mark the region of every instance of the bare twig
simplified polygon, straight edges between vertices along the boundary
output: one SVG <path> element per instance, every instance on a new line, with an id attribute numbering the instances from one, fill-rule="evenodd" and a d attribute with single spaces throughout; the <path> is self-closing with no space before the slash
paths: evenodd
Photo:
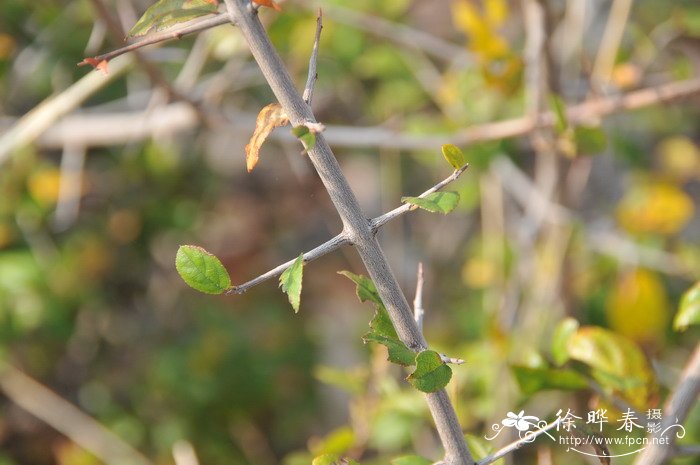
<path id="1" fill-rule="evenodd" d="M 148 112 L 127 112 L 108 114 L 97 114 L 69 116 L 62 120 L 58 126 L 51 127 L 38 141 L 44 148 L 61 148 L 67 140 L 77 141 L 86 147 L 107 146 L 151 137 L 155 132 L 174 132 L 197 126 L 197 113 L 177 102 Z M 334 146 L 358 148 L 367 147 L 390 148 L 405 150 L 430 150 L 445 143 L 464 146 L 486 141 L 497 140 L 526 135 L 538 127 L 529 115 L 507 120 L 473 126 L 452 134 L 424 136 L 399 132 L 380 127 L 369 127 L 361 128 L 346 126 L 328 125 L 324 133 L 325 139 Z M 637 90 L 626 94 L 593 99 L 567 108 L 567 119 L 573 125 L 619 112 L 638 109 L 687 97 L 700 93 L 700 77 Z M 255 120 L 254 114 L 241 114 L 233 121 L 234 127 L 247 133 Z M 551 127 L 556 119 L 552 112 L 543 112 L 537 117 L 540 127 Z M 294 137 L 285 130 L 271 134 L 271 139 L 293 141 Z M 0 137 L 0 165 L 3 161 L 2 142 L 6 135 Z"/>
<path id="2" fill-rule="evenodd" d="M 312 101 L 314 86 L 318 76 L 317 71 L 317 65 L 319 44 L 321 32 L 323 27 L 322 20 L 322 11 L 319 7 L 317 15 L 317 25 L 314 42 L 309 64 L 308 77 L 306 85 L 303 94 L 303 98 L 306 103 L 310 105 Z"/>
<path id="3" fill-rule="evenodd" d="M 328 241 L 303 254 L 303 259 L 305 263 L 314 260 L 334 251 L 345 245 L 352 243 L 345 233 L 341 233 Z M 231 288 L 226 294 L 242 294 L 252 287 L 280 275 L 290 266 L 295 262 L 296 258 L 277 266 L 269 271 L 249 281 Z M 405 204 L 388 213 L 369 221 L 375 232 L 385 224 L 390 221 L 410 211 L 411 209 L 409 204 Z M 419 195 L 419 197 L 424 197 L 443 188 L 450 183 L 454 181 L 466 170 L 467 165 L 454 172 L 448 177 Z"/>
<path id="4" fill-rule="evenodd" d="M 370 228 L 375 232 L 385 224 L 390 221 L 406 213 L 411 210 L 417 208 L 413 205 L 406 203 L 370 221 Z M 461 175 L 470 165 L 467 164 L 456 170 L 448 177 L 434 186 L 422 193 L 418 197 L 422 198 L 439 190 L 460 177 Z"/>
<path id="5" fill-rule="evenodd" d="M 343 223 L 343 231 L 354 245 L 375 285 L 401 341 L 414 351 L 427 349 L 427 343 L 415 324 L 411 309 L 361 208 L 322 132 L 316 136 L 316 144 L 307 151 L 308 155 L 327 191 Z M 225 0 L 227 9 L 239 28 L 270 87 L 287 114 L 293 126 L 315 121 L 314 114 L 297 90 L 284 64 L 271 43 L 257 15 L 248 11 L 246 0 Z M 474 461 L 468 449 L 452 404 L 445 389 L 425 395 L 445 452 L 444 462 L 448 465 L 471 465 Z"/>
<path id="6" fill-rule="evenodd" d="M 607 23 L 600 43 L 593 70 L 592 76 L 596 86 L 607 85 L 611 77 L 617 55 L 632 5 L 633 0 L 613 0 Z"/>
<path id="7" fill-rule="evenodd" d="M 508 454 L 520 449 L 524 445 L 532 443 L 537 437 L 556 427 L 560 423 L 560 418 L 539 429 L 531 432 L 527 432 L 524 437 L 511 443 L 494 453 L 477 462 L 476 465 L 487 465 L 492 463 Z"/>
<path id="8" fill-rule="evenodd" d="M 83 176 L 83 170 L 86 153 L 85 147 L 74 145 L 66 145 L 63 152 L 61 160 L 61 172 L 58 199 L 54 215 L 54 226 L 56 230 L 61 231 L 66 229 L 77 219 L 80 205 Z"/>
<path id="9" fill-rule="evenodd" d="M 419 330 L 423 331 L 423 323 L 425 311 L 423 305 L 423 295 L 424 277 L 423 266 L 422 262 L 419 262 L 417 272 L 417 276 L 416 289 L 414 301 L 414 317 Z"/>
<path id="10" fill-rule="evenodd" d="M 90 452 L 106 464 L 115 465 L 153 465 L 150 461 L 139 452 L 101 424 L 55 393 L 11 365 L 3 363 L 0 367 L 0 388 L 9 399 L 28 412 L 63 434 L 81 447 Z"/>
<path id="11" fill-rule="evenodd" d="M 687 417 L 692 407 L 697 401 L 700 394 L 700 344 L 697 344 L 679 379 L 678 383 L 665 403 L 661 425 L 661 432 L 675 424 L 682 424 Z M 670 444 L 664 444 L 660 442 L 650 442 L 635 462 L 635 465 L 660 465 L 665 463 L 673 456 L 673 447 L 676 437 L 676 431 L 669 431 Z"/>
<path id="12" fill-rule="evenodd" d="M 448 63 L 457 63 L 465 65 L 473 61 L 470 54 L 463 47 L 407 25 L 393 22 L 385 19 L 352 9 L 330 4 L 324 6 L 327 16 L 336 21 L 388 40 L 410 49 L 416 49 Z"/>
<path id="13" fill-rule="evenodd" d="M 184 36 L 196 33 L 225 24 L 230 23 L 228 15 L 224 14 L 217 14 L 217 15 L 194 19 L 183 26 L 149 34 L 143 38 L 124 47 L 91 58 L 96 62 L 109 61 L 121 55 L 144 47 L 150 45 L 175 39 L 179 39 Z M 89 64 L 86 60 L 78 64 L 82 66 Z M 112 72 L 112 67 L 109 71 Z"/>
<path id="14" fill-rule="evenodd" d="M 125 57 L 114 62 L 108 76 L 104 76 L 98 73 L 89 73 L 62 92 L 54 96 L 49 97 L 15 122 L 11 128 L 0 136 L 0 166 L 4 163 L 14 150 L 30 144 L 60 118 L 76 108 L 93 94 L 117 78 L 128 69 L 133 62 L 132 57 Z"/>
<path id="15" fill-rule="evenodd" d="M 303 254 L 303 261 L 306 263 L 321 257 L 341 247 L 350 243 L 350 241 L 343 232 L 328 241 Z M 232 287 L 226 294 L 242 294 L 252 287 L 280 275 L 295 262 L 296 258 L 278 266 L 267 272 L 245 283 Z"/>

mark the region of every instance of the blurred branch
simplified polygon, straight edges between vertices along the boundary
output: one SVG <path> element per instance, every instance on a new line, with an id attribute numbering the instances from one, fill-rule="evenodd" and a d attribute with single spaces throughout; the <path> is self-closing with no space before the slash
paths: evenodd
<path id="1" fill-rule="evenodd" d="M 692 407 L 697 401 L 700 394 L 700 344 L 697 344 L 679 379 L 677 384 L 664 405 L 663 418 L 661 422 L 661 432 L 675 424 L 682 424 L 687 417 Z M 668 444 L 650 441 L 633 465 L 662 465 L 672 458 L 674 445 L 676 437 L 676 431 L 671 431 Z"/>
<path id="2" fill-rule="evenodd" d="M 525 433 L 524 437 L 511 443 L 494 453 L 477 462 L 476 465 L 487 465 L 494 462 L 508 454 L 513 452 L 519 449 L 523 446 L 531 443 L 539 436 L 556 427 L 560 423 L 560 418 L 540 429 L 530 432 L 529 431 Z"/>
<path id="3" fill-rule="evenodd" d="M 598 50 L 593 69 L 592 77 L 595 85 L 599 86 L 603 86 L 609 83 L 620 46 L 623 35 L 632 5 L 632 0 L 614 0 L 612 4 L 606 25 Z"/>
<path id="4" fill-rule="evenodd" d="M 418 265 L 417 276 L 416 289 L 414 301 L 414 317 L 419 330 L 423 331 L 423 323 L 425 311 L 423 305 L 423 292 L 424 280 L 423 265 L 420 261 Z"/>
<path id="5" fill-rule="evenodd" d="M 54 226 L 55 230 L 60 231 L 66 230 L 75 221 L 78 216 L 80 205 L 80 200 L 82 193 L 83 171 L 86 154 L 85 147 L 72 144 L 64 146 L 60 167 L 61 171 L 58 197 L 54 215 Z"/>
<path id="6" fill-rule="evenodd" d="M 337 235 L 328 241 L 303 254 L 303 259 L 305 263 L 309 262 L 328 254 L 336 250 L 345 245 L 351 244 L 351 241 L 346 231 Z M 252 287 L 282 274 L 287 268 L 293 264 L 296 259 L 296 257 L 247 282 L 232 287 L 226 294 L 242 294 Z M 403 205 L 387 213 L 369 221 L 372 230 L 375 234 L 383 225 L 415 208 L 415 207 L 409 204 L 403 204 Z M 465 166 L 455 171 L 449 176 L 418 196 L 422 198 L 441 189 L 458 178 L 469 166 Z"/>
<path id="7" fill-rule="evenodd" d="M 43 128 L 46 132 L 37 142 L 44 147 L 51 148 L 62 147 L 69 139 L 87 147 L 114 145 L 151 137 L 154 133 L 172 133 L 197 126 L 198 120 L 195 112 L 176 103 L 147 111 L 78 115 L 63 118 L 56 126 L 49 128 L 56 118 Z M 393 131 L 382 127 L 356 127 L 327 125 L 323 135 L 329 144 L 339 147 L 376 147 L 409 150 L 431 150 L 445 143 L 450 143 L 460 146 L 526 135 L 538 127 L 551 127 L 555 121 L 553 113 L 548 111 L 539 114 L 537 123 L 529 116 L 472 126 L 454 134 L 418 135 Z M 626 94 L 593 99 L 567 108 L 567 119 L 573 125 L 615 113 L 638 109 L 691 96 L 700 92 L 700 77 L 637 90 Z M 255 121 L 255 114 L 243 114 L 233 121 L 234 129 L 249 132 Z M 285 132 L 275 132 L 270 138 L 293 141 L 293 136 Z M 0 137 L 0 165 L 3 161 L 3 141 L 7 134 Z"/>
<path id="8" fill-rule="evenodd" d="M 189 441 L 183 440 L 178 440 L 173 444 L 172 449 L 172 453 L 175 465 L 200 465 L 193 446 Z"/>
<path id="9" fill-rule="evenodd" d="M 133 58 L 125 57 L 114 62 L 107 77 L 97 73 L 89 73 L 59 94 L 49 97 L 15 122 L 9 129 L 0 136 L 0 166 L 8 159 L 14 150 L 18 149 L 30 144 L 56 122 L 61 117 L 72 111 L 92 95 L 119 77 L 133 64 Z"/>
<path id="10" fill-rule="evenodd" d="M 463 65 L 473 62 L 469 53 L 462 47 L 421 30 L 402 24 L 393 22 L 385 19 L 352 9 L 334 5 L 324 4 L 324 9 L 328 17 L 338 22 L 366 32 L 373 35 L 390 40 L 398 45 L 411 49 L 416 49 L 448 63 L 456 62 Z"/>
<path id="11" fill-rule="evenodd" d="M 101 424 L 44 386 L 11 365 L 3 363 L 0 367 L 0 388 L 10 400 L 28 412 L 63 434 L 81 447 L 90 452 L 106 464 L 115 465 L 153 465 L 147 458 Z"/>
<path id="12" fill-rule="evenodd" d="M 310 105 L 312 101 L 314 86 L 318 76 L 317 71 L 317 65 L 318 55 L 320 36 L 323 28 L 322 19 L 322 11 L 319 7 L 317 15 L 317 25 L 313 47 L 310 59 L 307 82 L 303 94 L 303 98 L 306 103 Z"/>
<path id="13" fill-rule="evenodd" d="M 137 50 L 146 46 L 175 39 L 179 39 L 184 36 L 204 31 L 231 22 L 226 14 L 219 14 L 217 15 L 194 19 L 190 21 L 183 26 L 178 28 L 170 28 L 166 30 L 150 34 L 141 39 L 121 48 L 99 55 L 92 57 L 96 62 L 100 62 L 104 60 L 109 61 L 119 56 L 129 52 Z M 83 66 L 88 64 L 85 60 L 78 65 Z M 112 72 L 112 67 L 109 71 Z"/>

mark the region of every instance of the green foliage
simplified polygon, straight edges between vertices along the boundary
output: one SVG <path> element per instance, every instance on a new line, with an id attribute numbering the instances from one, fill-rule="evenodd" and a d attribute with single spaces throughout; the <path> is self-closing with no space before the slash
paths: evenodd
<path id="1" fill-rule="evenodd" d="M 674 329 L 681 331 L 683 331 L 688 328 L 688 326 L 700 324 L 700 282 L 697 283 L 683 294 L 679 307 L 679 309 L 674 319 L 673 324 Z"/>
<path id="2" fill-rule="evenodd" d="M 287 293 L 289 301 L 295 312 L 298 313 L 300 305 L 300 299 L 302 287 L 304 260 L 303 262 L 303 254 L 300 254 L 298 258 L 280 275 L 279 284 L 283 291 L 283 292 Z"/>
<path id="3" fill-rule="evenodd" d="M 452 369 L 444 363 L 437 352 L 430 350 L 424 350 L 415 357 L 416 367 L 415 371 L 406 378 L 416 389 L 427 393 L 434 392 L 443 388 L 448 384 L 452 376 Z"/>
<path id="4" fill-rule="evenodd" d="M 451 212 L 457 205 L 459 201 L 459 194 L 455 192 L 435 192 L 423 197 L 402 197 L 401 201 L 411 204 L 431 212 L 447 214 Z"/>
<path id="5" fill-rule="evenodd" d="M 451 144 L 444 144 L 441 149 L 443 156 L 452 167 L 456 170 L 460 168 L 466 164 L 466 159 L 463 152 L 457 147 Z"/>
<path id="6" fill-rule="evenodd" d="M 346 271 L 342 271 L 338 273 L 350 278 L 356 285 L 356 292 L 361 302 L 370 301 L 374 303 L 376 309 L 375 314 L 370 323 L 370 331 L 363 336 L 364 342 L 375 342 L 386 346 L 388 350 L 388 358 L 391 362 L 406 366 L 414 365 L 416 355 L 400 340 L 390 319 L 386 309 L 377 292 L 374 284 L 369 278 Z"/>
<path id="7" fill-rule="evenodd" d="M 522 393 L 528 396 L 544 390 L 558 389 L 559 390 L 580 390 L 588 388 L 589 384 L 584 376 L 572 370 L 540 368 L 535 368 L 524 366 L 511 366 L 511 369 L 514 374 Z"/>
<path id="8" fill-rule="evenodd" d="M 201 292 L 209 294 L 220 294 L 231 288 L 231 279 L 226 269 L 216 256 L 211 254 L 201 247 L 188 245 L 184 245 L 179 248 L 177 253 L 175 262 L 177 271 L 185 282 L 191 287 Z"/>
<path id="9" fill-rule="evenodd" d="M 313 459 L 312 465 L 360 465 L 358 462 L 352 459 L 342 458 L 336 454 L 324 454 Z"/>
<path id="10" fill-rule="evenodd" d="M 158 31 L 201 16 L 217 12 L 217 6 L 218 2 L 215 0 L 158 0 L 156 3 L 150 6 L 129 32 L 129 36 L 134 37 L 144 35 L 152 31 Z"/>
<path id="11" fill-rule="evenodd" d="M 306 126 L 302 125 L 295 127 L 291 129 L 292 134 L 300 140 L 304 145 L 306 150 L 311 150 L 315 146 L 316 140 L 316 135 Z"/>
<path id="12" fill-rule="evenodd" d="M 470 434 L 465 434 L 465 440 L 470 451 L 476 460 L 480 460 L 485 458 L 494 452 L 493 443 L 484 439 L 483 437 Z M 505 462 L 505 457 L 492 462 L 495 465 L 503 465 Z"/>
<path id="13" fill-rule="evenodd" d="M 551 354 L 555 365 L 560 366 L 569 361 L 568 342 L 572 335 L 575 333 L 579 326 L 578 322 L 572 318 L 566 318 L 557 324 L 552 335 L 551 350 Z"/>

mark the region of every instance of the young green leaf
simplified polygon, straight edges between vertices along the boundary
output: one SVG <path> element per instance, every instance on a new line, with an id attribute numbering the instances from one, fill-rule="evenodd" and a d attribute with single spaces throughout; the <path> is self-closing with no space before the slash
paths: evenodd
<path id="1" fill-rule="evenodd" d="M 455 208 L 459 201 L 459 194 L 455 192 L 435 192 L 423 197 L 402 197 L 402 202 L 410 203 L 428 211 L 432 212 L 445 214 L 449 213 Z"/>
<path id="2" fill-rule="evenodd" d="M 566 318 L 557 324 L 552 335 L 551 348 L 551 354 L 555 365 L 560 366 L 567 362 L 569 358 L 567 347 L 569 340 L 579 327 L 579 323 L 574 318 Z"/>
<path id="3" fill-rule="evenodd" d="M 451 368 L 444 363 L 437 352 L 430 350 L 426 350 L 419 353 L 415 358 L 416 366 L 415 371 L 406 378 L 415 388 L 423 392 L 429 393 L 434 392 L 445 387 L 451 379 L 452 373 Z"/>
<path id="4" fill-rule="evenodd" d="M 404 456 L 396 458 L 391 460 L 391 465 L 430 465 L 434 463 L 433 461 L 416 455 L 407 455 L 409 456 Z"/>
<path id="5" fill-rule="evenodd" d="M 404 366 L 410 366 L 415 364 L 416 354 L 407 347 L 397 338 L 393 338 L 381 335 L 374 332 L 370 332 L 363 336 L 363 340 L 366 342 L 375 342 L 384 345 L 388 351 L 388 361 Z"/>
<path id="6" fill-rule="evenodd" d="M 362 303 L 368 300 L 378 305 L 384 306 L 372 280 L 364 276 L 355 274 L 348 271 L 341 271 L 337 273 L 345 276 L 356 284 L 356 292 L 359 299 Z"/>
<path id="7" fill-rule="evenodd" d="M 694 285 L 694 286 L 684 293 L 681 299 L 679 310 L 674 319 L 673 326 L 675 330 L 684 331 L 688 326 L 700 324 L 700 281 Z"/>
<path id="8" fill-rule="evenodd" d="M 301 254 L 290 267 L 285 270 L 280 277 L 279 284 L 284 292 L 287 293 L 289 301 L 296 314 L 299 310 L 300 304 L 300 297 L 302 288 L 303 270 L 303 254 Z"/>
<path id="9" fill-rule="evenodd" d="M 456 170 L 460 168 L 466 164 L 466 160 L 463 152 L 457 147 L 451 144 L 444 144 L 441 149 L 443 156 L 452 167 Z"/>
<path id="10" fill-rule="evenodd" d="M 159 0 L 146 10 L 146 11 L 130 31 L 128 35 L 134 37 L 144 35 L 149 32 L 162 30 L 182 22 L 188 21 L 197 17 L 213 13 L 217 13 L 218 0 Z"/>
<path id="11" fill-rule="evenodd" d="M 307 126 L 301 125 L 292 128 L 292 134 L 304 143 L 306 150 L 311 150 L 315 146 L 316 140 L 316 136 Z"/>
<path id="12" fill-rule="evenodd" d="M 188 245 L 183 245 L 178 250 L 176 256 L 176 269 L 184 281 L 191 287 L 201 292 L 211 294 L 220 294 L 231 287 L 231 280 L 227 271 L 217 257 L 211 254 L 201 247 Z"/>
<path id="13" fill-rule="evenodd" d="M 381 344 L 387 347 L 389 361 L 405 366 L 409 366 L 415 364 L 415 353 L 403 344 L 399 338 L 373 282 L 369 278 L 346 271 L 338 272 L 351 280 L 356 284 L 356 293 L 361 302 L 370 301 L 375 304 L 375 314 L 370 323 L 370 331 L 362 337 L 365 342 L 373 342 Z"/>
<path id="14" fill-rule="evenodd" d="M 473 456 L 477 461 L 485 458 L 493 453 L 494 451 L 493 443 L 487 440 L 483 437 L 470 434 L 465 434 L 464 438 L 470 451 L 472 452 Z M 503 465 L 506 459 L 502 458 L 492 463 L 494 465 Z"/>

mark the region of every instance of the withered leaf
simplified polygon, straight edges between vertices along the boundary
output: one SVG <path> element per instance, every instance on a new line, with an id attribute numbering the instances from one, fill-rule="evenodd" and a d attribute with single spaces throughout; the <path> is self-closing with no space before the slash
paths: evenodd
<path id="1" fill-rule="evenodd" d="M 90 65 L 95 69 L 101 71 L 105 75 L 109 74 L 108 71 L 108 61 L 104 59 L 100 61 L 95 58 L 87 57 L 82 62 L 78 63 L 78 66 Z"/>
<path id="2" fill-rule="evenodd" d="M 266 106 L 261 109 L 257 117 L 255 130 L 249 142 L 245 147 L 247 172 L 251 172 L 254 168 L 259 160 L 259 150 L 266 139 L 275 127 L 283 126 L 289 123 L 289 119 L 279 103 L 274 103 Z"/>
<path id="3" fill-rule="evenodd" d="M 273 0 L 254 0 L 254 4 L 255 3 L 259 5 L 269 7 L 274 9 L 277 11 L 281 11 L 281 7 Z"/>

